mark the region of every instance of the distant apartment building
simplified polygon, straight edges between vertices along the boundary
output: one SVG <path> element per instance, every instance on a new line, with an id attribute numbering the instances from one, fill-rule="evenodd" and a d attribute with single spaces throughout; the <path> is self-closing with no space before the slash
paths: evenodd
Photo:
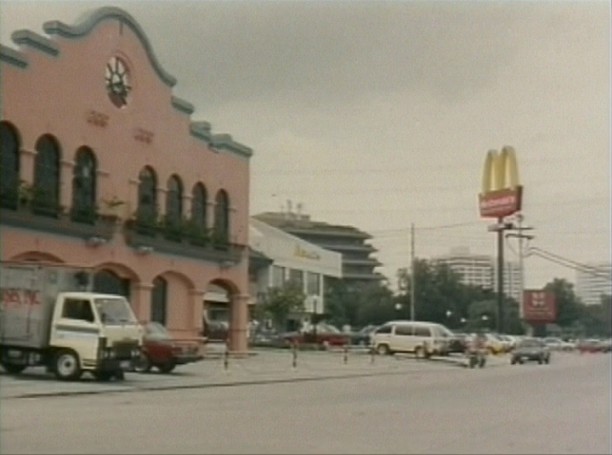
<path id="1" fill-rule="evenodd" d="M 587 268 L 576 271 L 576 294 L 584 304 L 591 305 L 600 303 L 602 295 L 612 295 L 612 263 L 589 263 Z"/>
<path id="2" fill-rule="evenodd" d="M 385 279 L 383 275 L 374 270 L 382 264 L 373 255 L 377 250 L 367 242 L 371 239 L 370 235 L 352 226 L 334 225 L 323 222 L 311 220 L 309 215 L 298 212 L 287 211 L 281 212 L 267 212 L 256 215 L 252 218 L 262 221 L 267 224 L 324 249 L 342 254 L 342 279 L 347 286 L 354 287 L 369 283 L 379 282 Z"/>
<path id="3" fill-rule="evenodd" d="M 471 254 L 467 248 L 452 249 L 448 255 L 437 257 L 435 261 L 446 264 L 456 273 L 459 275 L 462 283 L 468 285 L 478 286 L 486 289 L 497 290 L 497 259 L 488 255 L 481 255 Z M 517 300 L 518 302 L 521 292 L 521 275 L 519 265 L 513 262 L 504 262 L 503 281 L 504 294 Z"/>

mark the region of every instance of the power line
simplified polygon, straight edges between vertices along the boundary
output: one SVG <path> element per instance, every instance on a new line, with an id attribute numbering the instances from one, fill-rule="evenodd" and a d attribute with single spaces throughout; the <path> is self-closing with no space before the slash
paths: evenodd
<path id="1" fill-rule="evenodd" d="M 601 268 L 593 267 L 570 260 L 546 251 L 536 247 L 530 247 L 527 256 L 534 255 L 553 263 L 600 278 L 608 280 L 612 282 L 612 278 L 608 272 Z"/>

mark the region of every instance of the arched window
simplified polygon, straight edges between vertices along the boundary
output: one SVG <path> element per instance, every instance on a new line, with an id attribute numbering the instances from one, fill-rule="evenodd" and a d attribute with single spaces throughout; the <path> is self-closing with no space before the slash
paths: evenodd
<path id="1" fill-rule="evenodd" d="M 182 183 L 178 177 L 173 174 L 168 181 L 166 197 L 166 208 L 164 232 L 165 238 L 174 241 L 180 242 L 183 237 L 183 226 L 182 222 L 183 204 L 183 188 Z"/>
<path id="2" fill-rule="evenodd" d="M 130 280 L 121 278 L 121 277 L 111 270 L 104 269 L 95 273 L 94 277 L 93 288 L 94 292 L 122 295 L 129 300 L 130 296 Z"/>
<path id="3" fill-rule="evenodd" d="M 179 224 L 182 218 L 183 208 L 183 186 L 178 176 L 172 175 L 168 181 L 166 200 L 166 219 L 173 224 Z"/>
<path id="4" fill-rule="evenodd" d="M 19 139 L 16 131 L 8 122 L 0 122 L 0 164 L 1 168 L 0 191 L 0 206 L 7 208 L 16 209 L 19 197 L 20 169 Z"/>
<path id="5" fill-rule="evenodd" d="M 214 230 L 216 240 L 221 243 L 227 243 L 229 239 L 229 198 L 227 194 L 224 190 L 218 190 L 215 200 L 215 209 Z"/>
<path id="6" fill-rule="evenodd" d="M 150 315 L 151 321 L 160 323 L 165 326 L 167 321 L 167 284 L 166 280 L 160 277 L 156 277 L 153 281 L 153 288 L 151 294 L 151 302 Z"/>
<path id="7" fill-rule="evenodd" d="M 203 184 L 199 183 L 194 186 L 192 193 L 192 197 L 191 218 L 195 225 L 204 230 L 207 226 L 207 218 L 206 214 L 207 208 L 207 193 L 205 188 Z"/>
<path id="8" fill-rule="evenodd" d="M 60 161 L 60 154 L 59 147 L 56 140 L 51 135 L 43 135 L 37 142 L 35 147 L 37 152 L 35 160 L 33 194 L 32 205 L 35 213 L 46 216 L 57 217 L 59 210 Z"/>
<path id="9" fill-rule="evenodd" d="M 72 197 L 71 220 L 86 223 L 94 223 L 96 214 L 95 208 L 96 196 L 96 174 L 97 166 L 95 157 L 92 151 L 87 147 L 81 147 L 77 152 L 75 160 L 72 183 Z"/>
<path id="10" fill-rule="evenodd" d="M 208 235 L 207 218 L 206 214 L 207 210 L 207 193 L 203 183 L 197 183 L 192 190 L 191 214 L 189 226 L 190 226 L 190 242 L 195 245 L 203 246 L 207 244 L 208 240 Z"/>
<path id="11" fill-rule="evenodd" d="M 137 217 L 139 232 L 145 234 L 154 235 L 157 219 L 158 210 L 157 209 L 157 179 L 154 171 L 150 167 L 146 167 L 140 172 L 139 179 Z"/>

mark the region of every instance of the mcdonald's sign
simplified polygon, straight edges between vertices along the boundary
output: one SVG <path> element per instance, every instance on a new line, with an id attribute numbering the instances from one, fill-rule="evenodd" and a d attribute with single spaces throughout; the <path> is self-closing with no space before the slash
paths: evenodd
<path id="1" fill-rule="evenodd" d="M 522 194 L 522 187 L 519 182 L 517 162 L 515 153 L 513 148 L 505 146 L 499 154 L 496 150 L 490 150 L 487 154 L 483 170 L 482 187 L 482 191 L 479 195 L 479 207 L 481 217 L 496 218 L 502 218 L 515 213 L 521 210 Z"/>
<path id="2" fill-rule="evenodd" d="M 549 291 L 537 290 L 525 290 L 523 293 L 523 306 L 521 310 L 522 319 L 529 323 L 552 323 L 556 321 L 557 317 L 557 310 L 555 294 Z"/>

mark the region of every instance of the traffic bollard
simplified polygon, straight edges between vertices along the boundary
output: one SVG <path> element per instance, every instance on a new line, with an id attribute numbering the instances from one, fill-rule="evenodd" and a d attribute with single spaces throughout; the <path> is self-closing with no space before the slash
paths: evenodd
<path id="1" fill-rule="evenodd" d="M 344 345 L 343 352 L 343 363 L 346 364 L 348 363 L 348 346 L 346 345 Z"/>
<path id="2" fill-rule="evenodd" d="M 373 364 L 374 364 L 375 358 L 375 354 L 376 352 L 373 346 L 370 350 L 370 363 Z"/>
<path id="3" fill-rule="evenodd" d="M 292 367 L 295 368 L 297 367 L 297 343 L 294 342 L 292 346 Z"/>
<path id="4" fill-rule="evenodd" d="M 224 352 L 223 361 L 224 369 L 227 370 L 229 366 L 229 350 L 227 346 Z"/>

